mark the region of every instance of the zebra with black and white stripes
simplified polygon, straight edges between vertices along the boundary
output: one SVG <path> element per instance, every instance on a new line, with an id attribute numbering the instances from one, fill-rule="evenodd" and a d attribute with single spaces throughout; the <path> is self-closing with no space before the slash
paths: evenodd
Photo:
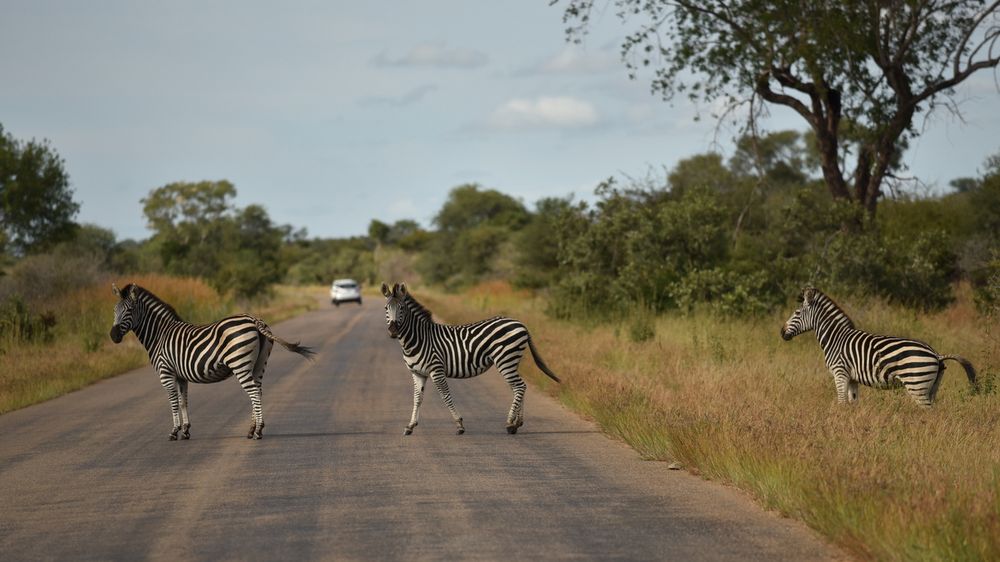
<path id="1" fill-rule="evenodd" d="M 395 284 L 391 290 L 383 282 L 382 291 L 387 300 L 385 306 L 387 326 L 390 338 L 398 339 L 402 349 L 404 360 L 412 375 L 414 391 L 411 418 L 403 433 L 409 436 L 417 425 L 424 387 L 428 377 L 432 380 L 457 425 L 457 434 L 464 434 L 463 419 L 456 410 L 446 378 L 469 378 L 481 375 L 494 364 L 512 390 L 513 400 L 507 418 L 506 431 L 514 435 L 523 424 L 523 403 L 526 385 L 519 374 L 518 368 L 526 348 L 530 350 L 537 366 L 550 378 L 559 383 L 559 379 L 542 361 L 525 326 L 519 321 L 504 317 L 496 317 L 464 325 L 447 325 L 434 322 L 431 313 L 408 292 L 404 284 Z"/>
<path id="2" fill-rule="evenodd" d="M 884 389 L 902 385 L 919 406 L 928 407 L 934 402 L 945 368 L 944 360 L 954 360 L 962 365 L 973 388 L 977 386 L 975 370 L 967 359 L 954 355 L 938 355 L 928 344 L 912 339 L 875 335 L 855 328 L 854 323 L 834 301 L 819 290 L 809 287 L 803 291 L 800 305 L 782 327 L 781 336 L 787 341 L 800 334 L 814 329 L 825 356 L 826 364 L 834 379 L 839 403 L 857 401 L 859 383 L 875 388 Z"/>
<path id="3" fill-rule="evenodd" d="M 252 423 L 247 439 L 261 439 L 264 426 L 261 398 L 262 379 L 274 341 L 293 352 L 308 358 L 314 353 L 310 348 L 287 342 L 276 336 L 262 320 L 246 314 L 229 317 L 210 324 L 198 326 L 184 322 L 172 307 L 144 288 L 131 283 L 120 290 L 113 284 L 113 291 L 120 298 L 115 307 L 114 323 L 110 332 L 111 338 L 117 345 L 130 330 L 134 332 L 149 354 L 151 363 L 159 376 L 161 385 L 167 390 L 173 419 L 173 428 L 169 435 L 169 440 L 190 439 L 190 423 L 188 413 L 188 383 L 215 383 L 234 376 L 251 399 Z"/>

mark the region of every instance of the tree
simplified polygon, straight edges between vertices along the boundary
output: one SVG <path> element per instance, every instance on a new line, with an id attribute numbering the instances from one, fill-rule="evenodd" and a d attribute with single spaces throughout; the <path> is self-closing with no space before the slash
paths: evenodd
<path id="1" fill-rule="evenodd" d="M 528 220 L 529 215 L 523 204 L 513 198 L 494 189 L 482 189 L 476 184 L 465 184 L 452 189 L 446 202 L 435 217 L 434 222 L 441 231 L 452 232 L 471 228 L 485 223 L 513 229 L 521 228 Z"/>
<path id="2" fill-rule="evenodd" d="M 385 243 L 389 235 L 391 228 L 389 225 L 376 219 L 372 219 L 369 224 L 368 231 L 368 237 L 377 243 Z"/>
<path id="3" fill-rule="evenodd" d="M 632 79 L 641 67 L 655 67 L 652 89 L 667 99 L 684 92 L 693 100 L 727 99 L 730 107 L 749 101 L 754 108 L 763 102 L 791 108 L 808 123 L 814 135 L 824 181 L 835 198 L 855 201 L 874 214 L 883 181 L 890 176 L 908 137 L 915 136 L 914 116 L 943 105 L 957 112 L 952 97 L 955 87 L 976 72 L 1000 64 L 1000 25 L 988 19 L 1000 13 L 1000 0 L 858 0 L 831 3 L 825 0 L 613 0 L 622 21 L 639 18 L 638 29 L 627 35 L 620 50 Z M 567 0 L 564 16 L 569 40 L 579 41 L 586 32 L 595 0 Z M 854 169 L 847 172 L 845 159 L 853 150 Z"/>
<path id="4" fill-rule="evenodd" d="M 0 124 L 0 244 L 0 250 L 8 243 L 17 254 L 30 253 L 46 249 L 59 242 L 72 238 L 76 227 L 73 219 L 80 206 L 72 200 L 72 191 L 69 187 L 69 177 L 64 168 L 64 161 L 47 141 L 38 142 L 34 140 L 22 143 L 5 132 Z"/>
<path id="5" fill-rule="evenodd" d="M 281 279 L 286 269 L 281 256 L 282 242 L 291 232 L 290 227 L 274 226 L 263 207 L 250 205 L 243 209 L 235 208 L 230 201 L 236 194 L 236 188 L 227 180 L 172 183 L 153 190 L 142 202 L 149 226 L 155 232 L 152 242 L 158 246 L 165 269 L 174 274 L 201 276 L 220 292 L 234 291 L 239 297 L 251 297 L 267 290 L 271 284 Z"/>
<path id="6" fill-rule="evenodd" d="M 421 272 L 427 280 L 434 282 L 467 283 L 474 281 L 489 271 L 512 233 L 525 225 L 530 219 L 529 213 L 519 201 L 496 190 L 482 189 L 477 184 L 465 184 L 452 189 L 447 200 L 433 220 L 438 230 L 426 244 L 428 248 L 422 255 L 420 265 Z"/>

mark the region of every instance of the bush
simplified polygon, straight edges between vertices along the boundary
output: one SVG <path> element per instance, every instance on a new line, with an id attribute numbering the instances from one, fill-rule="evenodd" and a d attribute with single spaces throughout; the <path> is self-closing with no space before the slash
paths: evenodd
<path id="1" fill-rule="evenodd" d="M 56 324 L 56 316 L 51 312 L 36 313 L 29 308 L 22 299 L 17 296 L 11 296 L 0 304 L 0 351 L 23 342 L 47 342 L 53 339 L 53 330 Z"/>
<path id="2" fill-rule="evenodd" d="M 92 284 L 108 275 L 91 256 L 75 256 L 48 254 L 40 254 L 23 258 L 14 265 L 6 276 L 0 279 L 0 300 L 5 300 L 13 296 L 17 297 L 32 305 L 73 291 L 79 287 Z"/>

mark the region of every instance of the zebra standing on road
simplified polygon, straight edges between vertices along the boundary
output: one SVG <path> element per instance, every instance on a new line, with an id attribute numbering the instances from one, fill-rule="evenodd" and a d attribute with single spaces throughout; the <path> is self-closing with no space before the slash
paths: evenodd
<path id="1" fill-rule="evenodd" d="M 264 426 L 261 402 L 262 379 L 274 341 L 293 352 L 308 358 L 314 353 L 310 348 L 287 342 L 274 335 L 263 321 L 247 314 L 225 318 L 211 324 L 197 326 L 184 322 L 172 307 L 147 290 L 132 283 L 121 290 L 113 284 L 113 291 L 120 299 L 115 308 L 115 315 L 110 337 L 117 345 L 131 329 L 147 350 L 151 362 L 168 394 L 173 418 L 173 426 L 169 440 L 190 439 L 190 424 L 188 414 L 188 383 L 216 383 L 234 375 L 251 400 L 253 423 L 246 438 L 261 439 Z"/>
<path id="2" fill-rule="evenodd" d="M 976 389 L 976 375 L 972 365 L 967 359 L 954 355 L 939 355 L 925 343 L 910 339 L 874 335 L 855 328 L 851 319 L 833 300 L 818 290 L 810 287 L 805 289 L 801 297 L 802 304 L 784 324 L 780 335 L 787 341 L 800 334 L 814 329 L 825 356 L 825 361 L 834 379 L 839 403 L 857 401 L 859 383 L 879 389 L 891 388 L 901 384 L 919 405 L 929 407 L 934 401 L 945 369 L 943 361 L 951 359 L 959 362 L 964 368 L 970 384 Z"/>
<path id="3" fill-rule="evenodd" d="M 404 284 L 395 284 L 391 290 L 383 282 L 382 291 L 387 300 L 385 307 L 389 337 L 399 340 L 405 362 L 412 374 L 414 388 L 413 409 L 410 422 L 405 428 L 404 435 L 409 435 L 417 424 L 425 384 L 428 378 L 432 380 L 457 425 L 457 434 L 464 434 L 463 421 L 455 407 L 445 378 L 471 378 L 484 373 L 491 365 L 495 365 L 513 392 L 513 401 L 508 414 L 506 428 L 508 434 L 515 434 L 523 424 L 523 402 L 526 386 L 517 370 L 526 348 L 530 349 L 536 365 L 550 378 L 559 383 L 559 378 L 551 372 L 540 357 L 525 326 L 519 321 L 504 317 L 496 317 L 468 324 L 456 326 L 434 323 L 430 312 L 408 293 Z"/>

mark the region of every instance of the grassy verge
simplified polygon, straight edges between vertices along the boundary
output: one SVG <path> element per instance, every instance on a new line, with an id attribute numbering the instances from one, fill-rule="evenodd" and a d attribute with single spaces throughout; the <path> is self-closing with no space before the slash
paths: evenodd
<path id="1" fill-rule="evenodd" d="M 646 459 L 679 461 L 694 473 L 747 490 L 763 506 L 802 521 L 861 558 L 888 560 L 1000 560 L 1000 396 L 993 390 L 1000 359 L 1000 333 L 975 315 L 966 292 L 954 306 L 938 314 L 918 315 L 876 303 L 843 303 L 858 325 L 871 331 L 913 336 L 929 342 L 940 352 L 961 354 L 975 362 L 986 390 L 980 394 L 971 394 L 961 367 L 950 363 L 935 408 L 921 411 L 902 391 L 875 391 L 863 386 L 858 404 L 837 406 L 832 381 L 823 364 L 821 349 L 811 334 L 786 343 L 778 336 L 784 315 L 756 320 L 726 320 L 706 314 L 652 318 L 655 336 L 641 344 L 630 341 L 631 324 L 585 326 L 553 320 L 544 314 L 545 302 L 494 283 L 457 296 L 418 292 L 434 312 L 454 323 L 496 314 L 512 315 L 526 322 L 545 360 L 565 383 L 554 384 L 529 365 L 523 370 L 534 383 L 575 410 L 594 419 L 607 432 L 627 442 Z"/>
<path id="2" fill-rule="evenodd" d="M 52 398 L 148 363 L 146 352 L 134 337 L 127 337 L 122 344 L 114 345 L 109 337 L 115 299 L 108 284 L 83 288 L 54 300 L 48 310 L 54 316 L 55 324 L 50 341 L 31 343 L 10 340 L 0 341 L 0 414 Z M 183 319 L 195 323 L 208 322 L 236 312 L 251 312 L 272 324 L 318 306 L 317 287 L 278 287 L 271 298 L 257 302 L 237 303 L 220 297 L 216 292 L 199 280 L 150 275 L 135 277 L 131 280 L 149 289 L 174 306 Z"/>

